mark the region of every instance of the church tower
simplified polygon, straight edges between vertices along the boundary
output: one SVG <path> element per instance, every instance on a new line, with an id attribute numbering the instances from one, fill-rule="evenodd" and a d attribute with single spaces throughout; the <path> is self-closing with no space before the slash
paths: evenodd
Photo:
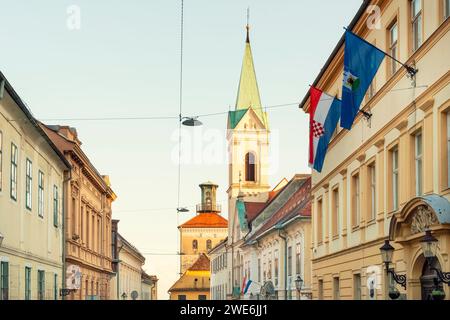
<path id="1" fill-rule="evenodd" d="M 266 202 L 268 198 L 269 186 L 268 176 L 269 164 L 269 128 L 267 115 L 262 108 L 253 60 L 249 36 L 249 26 L 247 25 L 247 34 L 235 109 L 228 114 L 227 134 L 229 163 L 229 187 L 227 191 L 228 195 L 229 229 L 229 242 L 233 237 L 231 231 L 240 223 L 234 220 L 235 215 L 236 201 L 239 195 L 246 202 Z"/>

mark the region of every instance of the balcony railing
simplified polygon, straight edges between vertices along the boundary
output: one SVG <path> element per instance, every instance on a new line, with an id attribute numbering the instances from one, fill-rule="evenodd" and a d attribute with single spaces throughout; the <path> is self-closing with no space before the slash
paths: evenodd
<path id="1" fill-rule="evenodd" d="M 205 203 L 201 204 L 198 204 L 196 207 L 196 211 L 199 212 L 221 212 L 221 205 L 217 204 Z"/>

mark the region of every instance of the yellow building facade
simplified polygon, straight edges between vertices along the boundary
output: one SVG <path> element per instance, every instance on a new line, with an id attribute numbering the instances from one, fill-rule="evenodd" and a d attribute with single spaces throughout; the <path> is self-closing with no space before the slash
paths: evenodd
<path id="1" fill-rule="evenodd" d="M 210 260 L 206 254 L 202 253 L 198 258 L 181 276 L 169 290 L 170 300 L 210 300 Z"/>
<path id="2" fill-rule="evenodd" d="M 447 56 L 450 51 L 450 23 L 448 17 L 448 1 L 373 0 L 364 2 L 348 29 L 399 60 L 416 67 L 418 72 L 413 80 L 408 77 L 405 69 L 387 57 L 383 61 L 362 105 L 363 110 L 373 113 L 369 121 L 359 114 L 350 131 L 338 128 L 329 145 L 322 172 L 312 171 L 312 269 L 313 299 L 388 299 L 395 285 L 402 299 L 428 299 L 434 287 L 433 280 L 437 275 L 430 267 L 450 271 L 449 253 L 450 249 L 450 178 L 449 174 L 450 128 L 450 61 Z M 342 89 L 344 45 L 342 37 L 313 85 L 332 95 L 342 96 Z M 395 248 L 391 265 L 397 274 L 406 276 L 406 288 L 397 284 L 387 274 L 380 253 L 380 248 L 386 239 Z M 420 244 L 428 228 L 438 240 L 438 252 L 432 266 L 427 263 Z M 309 112 L 309 93 L 299 106 Z M 379 20 L 373 20 L 375 13 L 369 5 L 379 7 Z M 450 295 L 448 285 L 441 286 L 448 300 Z"/>
<path id="3" fill-rule="evenodd" d="M 48 138 L 6 78 L 0 72 L 0 300 L 60 300 L 60 290 L 63 286 L 63 207 L 62 200 L 64 180 L 71 166 L 64 156 Z"/>

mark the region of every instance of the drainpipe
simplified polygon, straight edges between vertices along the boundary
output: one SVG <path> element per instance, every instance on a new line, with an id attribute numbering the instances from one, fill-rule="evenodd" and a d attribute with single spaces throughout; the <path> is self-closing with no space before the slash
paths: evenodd
<path id="1" fill-rule="evenodd" d="M 287 300 L 287 238 L 285 234 L 283 234 L 284 229 L 280 226 L 277 226 L 278 231 L 278 235 L 282 240 L 283 238 L 285 246 L 284 251 L 284 287 L 285 295 L 284 300 Z"/>
<path id="2" fill-rule="evenodd" d="M 68 205 L 67 201 L 68 201 L 69 197 L 66 197 L 66 192 L 68 192 L 68 185 L 67 185 L 72 178 L 72 174 L 70 169 L 65 172 L 68 172 L 68 177 L 63 180 L 62 203 L 63 203 L 62 208 L 62 263 L 63 267 L 62 278 L 62 288 L 66 288 L 66 237 L 65 232 L 66 232 L 65 228 L 66 224 L 66 213 Z M 65 295 L 62 295 L 62 300 L 66 300 L 66 299 Z"/>
<path id="3" fill-rule="evenodd" d="M 117 282 L 117 299 L 120 300 L 120 264 L 121 260 L 119 258 L 119 254 L 123 247 L 123 243 L 120 248 L 117 251 L 117 256 L 115 260 L 113 262 L 117 263 L 116 264 L 116 268 L 117 268 L 116 272 Z M 116 231 L 116 240 L 118 236 Z"/>

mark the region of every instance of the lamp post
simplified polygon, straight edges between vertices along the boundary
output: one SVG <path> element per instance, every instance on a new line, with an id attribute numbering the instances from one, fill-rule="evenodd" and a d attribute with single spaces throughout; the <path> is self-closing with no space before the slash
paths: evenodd
<path id="1" fill-rule="evenodd" d="M 295 281 L 294 280 L 297 292 L 298 300 L 300 300 L 300 296 L 303 283 L 304 282 L 300 275 L 298 275 Z"/>
<path id="2" fill-rule="evenodd" d="M 431 230 L 427 229 L 425 235 L 421 241 L 421 245 L 424 256 L 427 260 L 430 269 L 436 271 L 438 278 L 438 283 L 445 283 L 450 286 L 450 272 L 444 272 L 441 270 L 432 266 L 433 261 L 436 257 L 437 250 L 438 246 L 438 240 L 432 235 Z"/>
<path id="3" fill-rule="evenodd" d="M 386 272 L 388 275 L 391 274 L 395 282 L 399 284 L 404 287 L 405 290 L 406 288 L 406 275 L 401 275 L 397 274 L 394 270 L 394 268 L 390 268 L 390 264 L 392 261 L 393 254 L 394 250 L 394 248 L 390 245 L 389 240 L 385 240 L 384 244 L 380 249 L 382 260 L 386 267 Z"/>

